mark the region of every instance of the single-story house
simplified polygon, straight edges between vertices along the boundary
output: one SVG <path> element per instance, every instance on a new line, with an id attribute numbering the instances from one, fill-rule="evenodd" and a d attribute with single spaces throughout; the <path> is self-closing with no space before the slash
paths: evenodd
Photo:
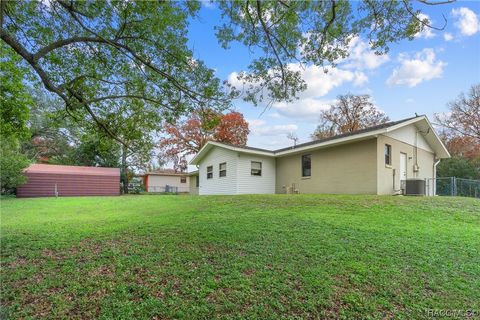
<path id="1" fill-rule="evenodd" d="M 405 190 L 405 184 L 412 178 L 423 181 L 426 194 L 435 194 L 434 183 L 429 183 L 436 175 L 436 166 L 441 159 L 451 157 L 426 116 L 419 116 L 387 123 L 352 132 L 273 151 L 248 147 L 241 147 L 215 142 L 208 142 L 189 163 L 198 167 L 200 195 L 223 194 L 280 194 L 284 193 L 363 194 L 376 194 L 381 195 L 398 194 Z"/>
<path id="2" fill-rule="evenodd" d="M 24 173 L 27 178 L 27 182 L 17 188 L 17 197 L 40 197 L 69 196 L 120 195 L 120 168 L 115 168 L 76 166 L 55 165 L 43 164 L 33 164 L 25 169 Z"/>
<path id="3" fill-rule="evenodd" d="M 143 174 L 143 180 L 146 192 L 173 192 L 186 193 L 190 192 L 190 180 L 187 173 L 177 172 L 172 169 L 160 169 Z"/>

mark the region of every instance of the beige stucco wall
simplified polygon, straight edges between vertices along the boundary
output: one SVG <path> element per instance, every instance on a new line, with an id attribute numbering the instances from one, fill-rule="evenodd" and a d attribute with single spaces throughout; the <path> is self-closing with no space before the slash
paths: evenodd
<path id="1" fill-rule="evenodd" d="M 198 195 L 199 193 L 199 189 L 196 185 L 196 180 L 198 179 L 198 175 L 192 175 L 188 177 L 189 181 L 189 193 L 192 195 Z"/>
<path id="2" fill-rule="evenodd" d="M 288 187 L 295 183 L 300 193 L 356 194 L 377 194 L 377 143 L 375 138 L 367 140 L 347 144 L 284 157 L 278 157 L 276 163 L 276 193 L 285 193 Z M 301 175 L 301 156 L 304 154 L 311 154 L 312 167 L 311 168 L 311 177 L 305 179 Z"/>
<path id="3" fill-rule="evenodd" d="M 393 194 L 396 190 L 400 190 L 400 153 L 404 153 L 407 154 L 407 178 L 422 178 L 420 179 L 431 178 L 434 176 L 434 170 L 433 166 L 434 162 L 434 154 L 421 148 L 418 148 L 418 160 L 419 172 L 414 172 L 415 157 L 414 156 L 414 146 L 384 135 L 380 135 L 377 140 L 377 152 L 378 170 L 377 174 L 378 178 L 378 194 Z M 384 153 L 385 144 L 390 144 L 392 147 L 392 166 L 385 166 Z M 393 184 L 394 178 L 395 180 L 395 188 Z M 395 171 L 395 177 L 393 175 Z"/>

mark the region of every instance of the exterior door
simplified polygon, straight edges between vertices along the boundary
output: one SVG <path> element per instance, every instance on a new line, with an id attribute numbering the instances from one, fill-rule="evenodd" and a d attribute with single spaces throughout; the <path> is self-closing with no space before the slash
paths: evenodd
<path id="1" fill-rule="evenodd" d="M 402 181 L 407 179 L 407 155 L 404 153 L 400 153 L 400 180 Z"/>

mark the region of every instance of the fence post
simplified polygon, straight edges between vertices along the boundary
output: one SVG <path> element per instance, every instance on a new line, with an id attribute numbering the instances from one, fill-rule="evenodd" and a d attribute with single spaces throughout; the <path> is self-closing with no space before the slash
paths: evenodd
<path id="1" fill-rule="evenodd" d="M 457 181 L 456 177 L 453 177 L 453 184 L 454 196 L 457 196 Z"/>
<path id="2" fill-rule="evenodd" d="M 454 177 L 450 177 L 450 190 L 451 196 L 454 196 L 454 192 L 453 187 L 454 189 L 453 185 L 454 187 Z"/>

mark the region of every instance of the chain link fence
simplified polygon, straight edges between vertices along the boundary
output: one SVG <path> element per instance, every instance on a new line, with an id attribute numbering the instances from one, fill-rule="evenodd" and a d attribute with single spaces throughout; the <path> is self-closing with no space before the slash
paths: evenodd
<path id="1" fill-rule="evenodd" d="M 164 185 L 166 186 L 148 186 L 148 192 L 151 193 L 172 193 L 176 194 L 180 192 L 188 192 L 188 190 L 179 190 L 180 188 L 176 186 Z"/>
<path id="2" fill-rule="evenodd" d="M 426 195 L 452 196 L 458 196 L 480 198 L 480 180 L 465 179 L 461 178 L 451 177 L 444 177 L 440 178 L 428 179 L 428 183 L 435 185 L 435 189 L 432 193 Z"/>

